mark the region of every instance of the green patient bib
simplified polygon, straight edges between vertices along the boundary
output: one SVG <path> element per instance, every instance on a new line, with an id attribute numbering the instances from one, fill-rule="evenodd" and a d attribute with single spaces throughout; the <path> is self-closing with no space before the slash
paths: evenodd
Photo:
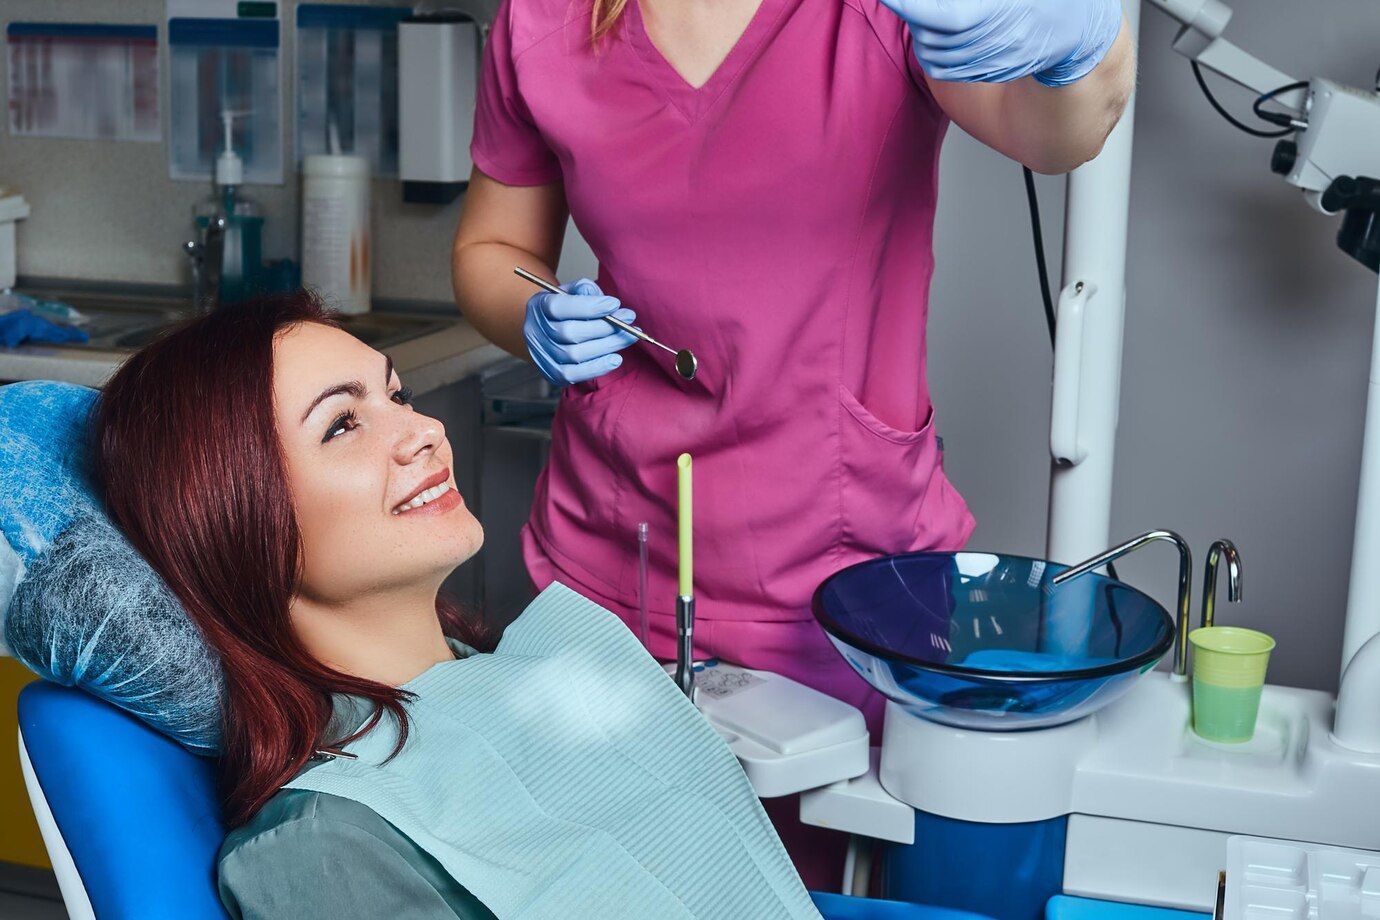
<path id="1" fill-rule="evenodd" d="M 418 696 L 410 706 L 410 738 L 399 756 L 384 764 L 398 737 L 390 719 L 345 749 L 359 760 L 337 759 L 305 772 L 287 785 L 355 799 L 404 832 L 502 920 L 566 920 L 624 918 L 755 920 L 820 917 L 736 759 L 720 738 L 616 617 L 560 584 L 553 584 L 508 628 L 496 651 L 436 665 L 403 687 Z"/>

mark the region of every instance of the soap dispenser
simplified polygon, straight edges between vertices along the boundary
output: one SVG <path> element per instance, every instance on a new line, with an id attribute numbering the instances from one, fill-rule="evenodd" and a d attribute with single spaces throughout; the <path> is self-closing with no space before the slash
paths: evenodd
<path id="1" fill-rule="evenodd" d="M 215 163 L 214 192 L 195 207 L 195 221 L 200 239 L 207 240 L 214 236 L 207 231 L 215 222 L 221 225 L 218 302 L 223 304 L 244 300 L 261 292 L 263 271 L 261 242 L 263 221 L 262 210 L 239 189 L 243 182 L 243 161 L 233 148 L 234 118 L 246 113 L 223 109 L 221 114 L 225 144 Z"/>

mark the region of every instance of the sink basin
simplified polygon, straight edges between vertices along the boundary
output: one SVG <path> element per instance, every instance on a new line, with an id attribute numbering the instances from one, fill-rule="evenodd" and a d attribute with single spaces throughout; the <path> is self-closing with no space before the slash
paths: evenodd
<path id="1" fill-rule="evenodd" d="M 460 317 L 455 317 L 375 313 L 344 315 L 338 317 L 346 331 L 373 348 L 381 349 L 393 346 L 405 341 L 442 330 L 456 323 Z"/>
<path id="2" fill-rule="evenodd" d="M 113 340 L 114 347 L 125 349 L 139 349 L 155 340 L 175 324 L 178 320 L 173 320 L 165 323 L 159 323 L 135 329 L 119 336 Z"/>
<path id="3" fill-rule="evenodd" d="M 72 343 L 62 346 L 92 349 L 118 349 L 138 346 L 125 344 L 127 340 L 147 334 L 147 340 L 151 340 L 155 335 L 181 319 L 183 314 L 173 310 L 129 309 L 102 309 L 82 306 L 77 308 L 89 319 L 82 327 L 90 336 L 86 343 Z"/>
<path id="4" fill-rule="evenodd" d="M 190 314 L 186 301 L 170 297 L 102 297 L 86 294 L 53 297 L 78 308 L 89 320 L 82 328 L 90 335 L 88 342 L 64 344 L 60 347 L 113 351 L 131 351 L 144 347 Z M 372 347 L 382 349 L 444 329 L 456 322 L 458 318 L 413 314 L 372 312 L 338 317 L 346 331 Z"/>
<path id="5" fill-rule="evenodd" d="M 1068 567 L 1028 557 L 973 552 L 904 554 L 865 561 L 834 574 L 821 585 L 814 598 L 814 614 L 848 664 L 868 682 L 907 711 L 931 721 L 966 729 L 1010 731 L 1055 726 L 1086 716 L 1123 695 L 1170 650 L 1176 632 L 1170 613 L 1152 598 L 1119 581 L 1091 573 L 1055 588 L 1051 578 Z"/>
<path id="6" fill-rule="evenodd" d="M 339 317 L 345 330 L 372 347 L 378 349 L 387 348 L 405 341 L 443 329 L 455 322 L 441 317 L 436 318 L 388 314 L 358 314 Z M 121 335 L 113 341 L 117 348 L 140 349 L 157 338 L 181 317 L 170 321 L 136 329 Z"/>

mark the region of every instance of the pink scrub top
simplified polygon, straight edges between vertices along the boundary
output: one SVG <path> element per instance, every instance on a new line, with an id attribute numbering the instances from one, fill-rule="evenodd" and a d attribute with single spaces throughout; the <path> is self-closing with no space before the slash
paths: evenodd
<path id="1" fill-rule="evenodd" d="M 676 456 L 694 455 L 696 652 L 789 675 L 865 707 L 875 724 L 878 701 L 835 652 L 811 617 L 811 595 L 829 573 L 877 554 L 963 547 L 974 525 L 966 506 L 944 475 L 926 379 L 925 333 L 940 144 L 948 122 L 926 87 L 903 23 L 875 0 L 765 0 L 719 69 L 697 90 L 675 71 L 650 41 L 636 0 L 629 1 L 614 33 L 597 50 L 591 47 L 588 0 L 504 0 L 488 39 L 471 151 L 479 171 L 505 185 L 563 184 L 571 215 L 599 261 L 598 284 L 637 312 L 639 326 L 673 347 L 692 349 L 701 369 L 692 383 L 677 377 L 669 356 L 641 343 L 624 350 L 624 365 L 602 378 L 563 389 L 550 454 L 523 537 L 525 560 L 538 588 L 558 579 L 613 610 L 635 627 L 638 616 L 638 522 L 650 524 L 649 601 L 653 655 L 674 657 Z"/>

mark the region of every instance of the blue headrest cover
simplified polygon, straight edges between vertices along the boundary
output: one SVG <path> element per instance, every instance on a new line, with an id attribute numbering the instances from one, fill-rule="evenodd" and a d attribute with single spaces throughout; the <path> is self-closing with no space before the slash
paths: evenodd
<path id="1" fill-rule="evenodd" d="M 126 710 L 195 752 L 210 754 L 219 748 L 223 683 L 221 666 L 172 593 L 108 519 L 89 475 L 89 420 L 97 393 L 89 388 L 37 380 L 0 387 L 0 567 L 0 632 L 11 654 L 50 682 L 79 687 Z"/>

